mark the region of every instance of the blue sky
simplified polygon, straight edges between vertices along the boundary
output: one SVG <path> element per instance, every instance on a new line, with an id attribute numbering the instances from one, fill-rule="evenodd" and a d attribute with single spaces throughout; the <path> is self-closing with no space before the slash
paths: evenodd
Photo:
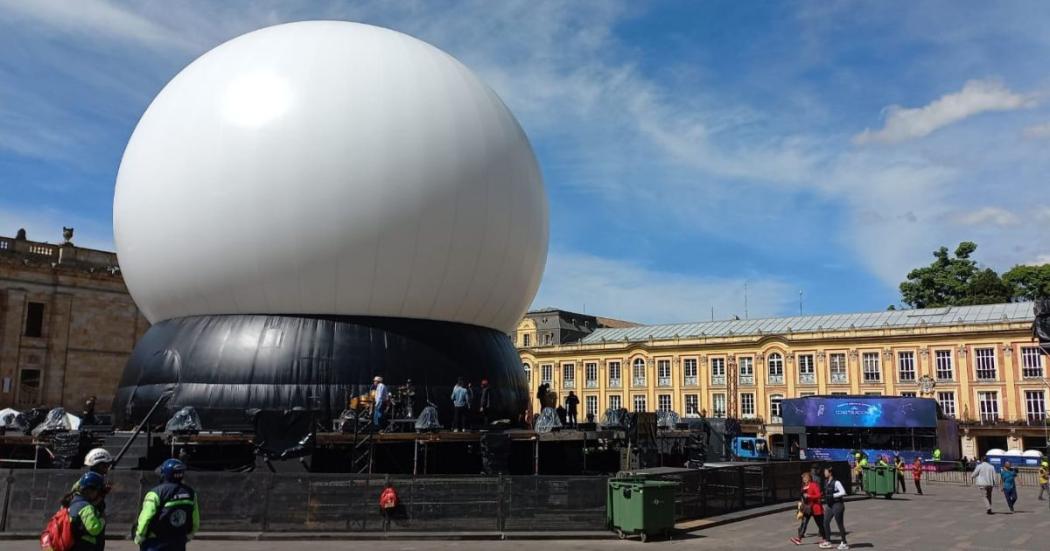
<path id="1" fill-rule="evenodd" d="M 345 19 L 391 27 L 439 46 L 471 67 L 503 97 L 530 136 L 543 169 L 551 204 L 551 252 L 536 306 L 555 306 L 650 323 L 688 321 L 744 315 L 744 287 L 747 282 L 750 317 L 797 313 L 800 289 L 806 313 L 880 310 L 898 300 L 897 285 L 911 267 L 926 263 L 937 245 L 976 240 L 979 260 L 999 270 L 1020 263 L 1050 262 L 1050 39 L 1050 4 L 1033 2 L 541 2 L 101 2 L 0 1 L 0 235 L 26 227 L 31 239 L 59 241 L 62 225 L 75 226 L 79 245 L 112 249 L 111 206 L 114 179 L 124 145 L 148 102 L 178 70 L 215 45 L 261 26 L 303 19 Z"/>

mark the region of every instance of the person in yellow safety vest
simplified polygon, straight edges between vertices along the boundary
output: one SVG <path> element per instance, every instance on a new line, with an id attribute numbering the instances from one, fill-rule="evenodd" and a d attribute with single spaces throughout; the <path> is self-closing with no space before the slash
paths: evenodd
<path id="1" fill-rule="evenodd" d="M 932 457 L 934 462 L 935 461 L 940 461 L 941 459 L 941 450 L 937 447 L 933 452 Z"/>
<path id="2" fill-rule="evenodd" d="M 1050 491 L 1050 461 L 1043 459 L 1040 464 L 1039 473 L 1040 493 L 1038 497 L 1039 500 L 1044 500 L 1043 496 L 1044 492 Z"/>
<path id="3" fill-rule="evenodd" d="M 906 493 L 905 480 L 905 464 L 902 458 L 898 452 L 895 456 L 894 463 L 896 474 L 897 482 L 900 487 L 900 493 Z"/>

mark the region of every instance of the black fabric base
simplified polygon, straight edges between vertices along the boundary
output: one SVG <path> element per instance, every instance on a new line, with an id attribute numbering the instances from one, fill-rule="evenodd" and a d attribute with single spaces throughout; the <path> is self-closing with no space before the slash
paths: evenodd
<path id="1" fill-rule="evenodd" d="M 421 411 L 428 398 L 438 406 L 444 426 L 449 426 L 452 410 L 450 393 L 458 377 L 464 377 L 474 385 L 476 401 L 480 396 L 480 381 L 488 378 L 493 395 L 493 414 L 516 422 L 528 406 L 529 392 L 519 356 L 507 335 L 493 329 L 448 322 L 394 318 L 254 315 L 191 316 L 155 323 L 136 345 L 124 371 L 113 407 L 117 427 L 126 427 L 139 423 L 166 388 L 174 386 L 173 396 L 151 421 L 162 424 L 182 406 L 194 406 L 205 430 L 220 430 L 247 425 L 246 410 L 257 408 L 274 412 L 299 407 L 318 412 L 319 419 L 333 419 L 343 410 L 348 396 L 367 394 L 374 375 L 380 375 L 391 390 L 411 378 L 416 388 L 416 412 Z"/>

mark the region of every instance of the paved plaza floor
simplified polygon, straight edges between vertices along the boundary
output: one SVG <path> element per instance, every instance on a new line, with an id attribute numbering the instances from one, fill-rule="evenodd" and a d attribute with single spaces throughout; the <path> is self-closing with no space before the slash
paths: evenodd
<path id="1" fill-rule="evenodd" d="M 1036 500 L 1038 489 L 1022 487 L 1015 514 L 1007 514 L 1001 492 L 997 491 L 993 498 L 994 515 L 986 515 L 976 488 L 942 484 L 930 484 L 926 495 L 918 496 L 911 493 L 896 496 L 893 500 L 869 499 L 846 503 L 846 523 L 851 549 L 920 550 L 1050 550 L 1050 502 Z M 658 548 L 710 550 L 735 549 L 818 549 L 814 527 L 802 546 L 796 546 L 789 541 L 797 526 L 793 512 L 782 512 L 679 535 L 670 542 L 656 541 L 644 544 L 637 541 L 599 540 L 433 541 L 378 541 L 358 542 L 339 540 L 298 542 L 282 541 L 195 541 L 190 544 L 191 551 L 307 550 L 312 551 L 344 550 L 364 546 L 371 551 L 422 551 L 439 550 L 474 551 L 534 549 L 555 550 L 627 549 Z M 0 541 L 0 548 L 13 551 L 30 551 L 40 548 L 35 541 Z M 134 550 L 135 546 L 129 541 L 111 541 L 106 545 L 109 551 Z"/>

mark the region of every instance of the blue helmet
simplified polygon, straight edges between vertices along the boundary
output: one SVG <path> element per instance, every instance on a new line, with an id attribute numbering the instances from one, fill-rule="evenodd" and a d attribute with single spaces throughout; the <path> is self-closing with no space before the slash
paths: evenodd
<path id="1" fill-rule="evenodd" d="M 164 481 L 171 482 L 181 481 L 186 470 L 185 464 L 177 459 L 168 459 L 161 465 L 161 474 Z"/>
<path id="2" fill-rule="evenodd" d="M 79 489 L 101 489 L 106 484 L 103 475 L 93 471 L 88 471 L 82 475 L 78 482 Z"/>

